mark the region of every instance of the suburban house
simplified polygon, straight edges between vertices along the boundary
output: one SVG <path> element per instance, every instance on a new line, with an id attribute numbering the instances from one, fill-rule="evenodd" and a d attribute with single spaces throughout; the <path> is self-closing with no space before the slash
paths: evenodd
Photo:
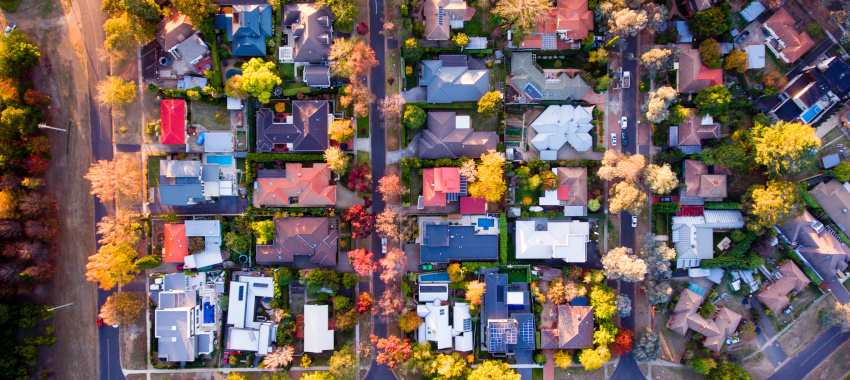
<path id="1" fill-rule="evenodd" d="M 455 351 L 466 352 L 473 350 L 473 339 L 472 322 L 468 303 L 456 302 L 452 308 L 452 322 L 450 326 L 449 307 L 449 293 L 448 289 L 450 281 L 447 273 L 441 272 L 439 273 L 427 273 L 419 275 L 419 291 L 417 313 L 423 320 L 417 331 L 417 339 L 419 343 L 434 342 L 439 350 L 454 348 Z"/>
<path id="2" fill-rule="evenodd" d="M 467 195 L 467 182 L 465 177 L 461 176 L 459 168 L 455 167 L 439 167 L 437 168 L 427 168 L 422 170 L 422 194 L 419 198 L 417 207 L 421 209 L 425 207 L 446 207 L 449 202 L 454 202 L 458 201 L 460 197 Z"/>
<path id="3" fill-rule="evenodd" d="M 233 156 L 220 156 L 224 162 L 228 157 L 230 161 L 228 166 L 222 166 L 215 162 L 208 161 L 204 162 L 196 160 L 164 160 L 160 162 L 158 188 L 159 202 L 165 205 L 174 206 L 188 206 L 207 202 L 220 197 L 232 197 L 238 195 L 237 176 Z M 204 160 L 209 160 L 210 156 L 206 156 Z M 213 161 L 217 161 L 214 155 Z"/>
<path id="4" fill-rule="evenodd" d="M 787 221 L 779 228 L 780 236 L 790 244 L 818 273 L 825 281 L 833 281 L 846 277 L 842 274 L 847 270 L 850 259 L 850 249 L 845 245 L 825 226 L 805 210 L 803 213 Z M 836 288 L 847 290 L 839 284 Z"/>
<path id="5" fill-rule="evenodd" d="M 527 49 L 559 50 L 579 48 L 580 44 L 594 28 L 594 19 L 593 12 L 589 9 L 587 0 L 557 0 L 555 5 L 538 20 L 536 29 L 523 38 L 518 48 Z"/>
<path id="6" fill-rule="evenodd" d="M 718 231 L 739 229 L 744 227 L 743 215 L 738 210 L 704 210 L 700 207 L 692 206 L 683 206 L 688 207 L 672 218 L 671 240 L 677 252 L 676 267 L 682 269 L 699 267 L 701 260 L 713 259 L 715 247 L 714 240 L 714 232 Z"/>
<path id="7" fill-rule="evenodd" d="M 809 191 L 830 218 L 840 229 L 846 233 L 850 230 L 850 215 L 848 215 L 848 209 L 850 209 L 850 186 L 847 182 L 843 184 L 834 179 L 826 182 L 822 182 Z"/>
<path id="8" fill-rule="evenodd" d="M 718 170 L 710 171 L 708 167 L 703 162 L 696 160 L 685 160 L 683 164 L 684 170 L 684 187 L 680 190 L 681 196 L 680 201 L 682 205 L 702 205 L 707 201 L 722 201 L 727 195 L 727 174 L 717 174 Z"/>
<path id="9" fill-rule="evenodd" d="M 670 318 L 667 323 L 667 327 L 678 334 L 684 336 L 690 328 L 705 337 L 703 343 L 705 347 L 715 352 L 719 352 L 727 339 L 735 333 L 741 320 L 741 315 L 725 307 L 720 307 L 711 320 L 701 316 L 698 311 L 710 289 L 706 289 L 693 283 L 689 283 L 687 288 L 682 292 Z"/>
<path id="10" fill-rule="evenodd" d="M 263 57 L 267 56 L 266 39 L 273 36 L 273 25 L 272 20 L 273 14 L 271 6 L 267 4 L 237 4 L 221 8 L 222 12 L 215 16 L 215 27 L 221 29 L 226 39 L 231 45 L 231 55 L 238 57 Z"/>
<path id="11" fill-rule="evenodd" d="M 539 152 L 541 160 L 557 160 L 559 150 L 567 149 L 567 145 L 577 152 L 587 152 L 593 148 L 593 137 L 589 134 L 593 127 L 591 123 L 593 119 L 593 106 L 550 105 L 530 125 L 535 133 L 531 140 L 531 145 Z"/>
<path id="12" fill-rule="evenodd" d="M 778 96 L 779 103 L 769 112 L 778 118 L 787 121 L 801 121 L 808 124 L 815 123 L 824 115 L 835 106 L 840 104 L 850 98 L 850 66 L 844 61 L 837 57 L 831 57 L 811 66 L 804 68 L 801 73 L 792 78 Z"/>
<path id="13" fill-rule="evenodd" d="M 329 126 L 333 123 L 334 117 L 330 110 L 330 102 L 326 100 L 293 100 L 291 104 L 291 111 L 279 113 L 270 108 L 261 108 L 256 111 L 256 148 L 258 152 L 321 152 L 328 148 L 329 144 L 328 133 Z M 289 104 L 284 103 L 288 108 Z"/>
<path id="14" fill-rule="evenodd" d="M 541 313 L 540 340 L 540 349 L 581 349 L 591 347 L 593 343 L 594 324 L 592 307 L 588 306 L 568 305 L 570 304 L 558 305 L 548 302 L 543 304 L 543 308 Z"/>
<path id="15" fill-rule="evenodd" d="M 581 100 L 593 89 L 579 76 L 577 70 L 561 69 L 543 69 L 535 62 L 533 53 L 517 51 L 511 55 L 511 73 L 508 83 L 513 91 L 504 100 L 509 103 L 527 103 L 551 100 Z"/>
<path id="16" fill-rule="evenodd" d="M 296 67 L 304 67 L 301 76 L 304 83 L 311 87 L 324 88 L 330 87 L 330 73 L 328 62 L 330 47 L 333 42 L 333 15 L 329 8 L 315 3 L 292 3 L 284 6 L 284 18 L 283 22 L 284 30 L 283 46 L 279 47 L 279 60 L 284 63 L 295 63 Z"/>
<path id="17" fill-rule="evenodd" d="M 559 221 L 540 219 L 534 220 L 517 220 L 515 240 L 516 248 L 516 258 L 520 260 L 527 259 L 560 259 L 569 263 L 583 263 L 587 261 L 590 226 L 588 222 L 576 221 Z"/>
<path id="18" fill-rule="evenodd" d="M 423 14 L 425 26 L 425 39 L 433 41 L 448 41 L 451 37 L 451 30 L 463 29 L 465 21 L 469 21 L 475 14 L 476 10 L 472 7 L 468 7 L 465 0 L 425 0 L 423 7 Z"/>
<path id="19" fill-rule="evenodd" d="M 319 353 L 334 349 L 334 330 L 330 328 L 329 319 L 329 305 L 319 305 L 309 304 L 304 306 L 304 352 L 311 353 Z"/>
<path id="20" fill-rule="evenodd" d="M 272 173 L 273 177 L 261 177 L 256 179 L 254 186 L 253 203 L 255 207 L 290 207 L 294 206 L 307 207 L 334 206 L 336 201 L 336 187 L 331 178 L 331 172 L 326 163 L 309 163 L 287 162 L 282 173 Z"/>
<path id="21" fill-rule="evenodd" d="M 207 282 L 207 273 L 202 272 L 189 276 L 183 273 L 172 273 L 155 280 L 153 287 L 158 288 L 156 307 L 154 314 L 154 335 L 156 339 L 156 351 L 158 359 L 170 362 L 192 362 L 200 355 L 210 355 L 215 349 L 216 332 L 221 318 L 221 312 L 218 307 L 218 295 L 215 289 L 215 284 Z"/>
<path id="22" fill-rule="evenodd" d="M 676 62 L 674 64 L 674 68 L 677 72 L 677 89 L 679 93 L 695 93 L 707 87 L 715 85 L 722 85 L 724 82 L 722 69 L 711 69 L 704 65 L 701 60 L 699 54 L 699 50 L 692 47 L 689 45 L 681 44 L 677 46 Z"/>
<path id="23" fill-rule="evenodd" d="M 159 140 L 160 144 L 171 145 L 186 145 L 187 108 L 185 99 L 162 99 L 160 102 L 160 125 Z"/>
<path id="24" fill-rule="evenodd" d="M 793 263 L 795 262 L 788 260 L 778 268 L 780 276 L 776 281 L 766 287 L 756 295 L 758 300 L 772 311 L 774 315 L 778 315 L 782 313 L 790 303 L 789 295 L 803 290 L 810 282 L 806 275 Z"/>
<path id="25" fill-rule="evenodd" d="M 319 217 L 290 217 L 274 219 L 275 229 L 275 240 L 270 244 L 256 246 L 256 260 L 259 265 L 295 264 L 298 268 L 309 267 L 332 267 L 336 265 L 337 255 L 337 248 L 339 233 L 336 219 L 331 218 Z"/>
<path id="26" fill-rule="evenodd" d="M 545 207 L 556 206 L 563 207 L 564 215 L 577 217 L 586 216 L 588 199 L 587 192 L 587 167 L 559 167 L 551 169 L 558 179 L 558 188 L 551 190 L 545 190 L 544 196 L 539 198 L 539 205 Z"/>
<path id="27" fill-rule="evenodd" d="M 207 79 L 202 75 L 213 66 L 209 48 L 200 36 L 199 32 L 195 31 L 187 16 L 177 13 L 165 20 L 156 40 L 162 49 L 167 54 L 159 58 L 157 69 L 159 79 L 168 79 L 177 80 L 176 88 L 183 89 L 202 87 L 206 85 Z"/>
<path id="28" fill-rule="evenodd" d="M 424 159 L 471 157 L 476 158 L 490 150 L 496 150 L 499 140 L 499 134 L 494 131 L 474 131 L 471 126 L 471 117 L 467 115 L 459 115 L 454 112 L 429 112 L 427 116 L 427 128 L 422 130 L 418 135 L 416 142 L 417 156 Z"/>
<path id="29" fill-rule="evenodd" d="M 536 332 L 533 313 L 531 307 L 528 283 L 508 283 L 508 274 L 489 272 L 484 275 L 484 280 L 486 287 L 480 319 L 482 330 L 481 349 L 496 357 L 514 356 L 518 364 L 530 363 L 536 344 L 535 340 Z"/>
<path id="30" fill-rule="evenodd" d="M 762 29 L 766 36 L 766 45 L 774 55 L 787 64 L 794 63 L 814 46 L 815 42 L 806 31 L 799 31 L 797 24 L 803 24 L 797 22 L 784 7 L 780 8 L 769 18 L 762 25 Z"/>
<path id="31" fill-rule="evenodd" d="M 266 307 L 267 302 L 274 297 L 274 279 L 254 273 L 237 272 L 232 275 L 228 296 L 228 308 L 226 334 L 226 349 L 242 351 L 255 352 L 260 356 L 265 355 L 272 351 L 276 336 L 277 324 L 271 321 L 269 314 L 272 310 Z"/>
<path id="32" fill-rule="evenodd" d="M 220 222 L 216 220 L 188 220 L 183 223 L 167 223 L 163 225 L 163 246 L 162 259 L 163 263 L 185 264 L 186 268 L 193 269 L 209 267 L 223 262 L 221 248 L 222 243 Z"/>
<path id="33" fill-rule="evenodd" d="M 425 100 L 429 103 L 476 102 L 490 89 L 490 71 L 484 68 L 478 69 L 471 69 L 467 55 L 440 55 L 438 60 L 423 60 L 421 73 L 419 81 L 419 85 L 425 88 Z"/>
<path id="34" fill-rule="evenodd" d="M 725 136 L 722 126 L 714 121 L 710 115 L 700 116 L 695 110 L 691 109 L 688 117 L 677 126 L 671 126 L 669 132 L 669 146 L 676 147 L 685 154 L 695 154 L 702 151 L 702 140 L 717 139 Z"/>
<path id="35" fill-rule="evenodd" d="M 452 261 L 481 261 L 498 260 L 499 254 L 499 235 L 498 224 L 495 218 L 483 216 L 465 216 L 457 221 L 453 220 L 451 224 L 443 222 L 424 222 L 421 230 L 420 263 L 448 263 Z"/>

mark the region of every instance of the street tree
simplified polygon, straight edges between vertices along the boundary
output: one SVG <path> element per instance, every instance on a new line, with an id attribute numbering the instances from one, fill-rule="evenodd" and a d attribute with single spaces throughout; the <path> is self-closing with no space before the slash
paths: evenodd
<path id="1" fill-rule="evenodd" d="M 386 209 L 376 216 L 375 228 L 378 233 L 389 240 L 396 241 L 400 240 L 401 236 L 399 216 L 392 208 L 384 208 Z"/>
<path id="2" fill-rule="evenodd" d="M 643 65 L 652 72 L 656 72 L 665 69 L 668 65 L 671 59 L 672 53 L 671 49 L 661 48 L 653 48 L 642 54 L 640 60 Z"/>
<path id="3" fill-rule="evenodd" d="M 648 329 L 639 339 L 637 345 L 633 348 L 632 353 L 635 359 L 636 360 L 642 362 L 656 360 L 660 354 L 660 347 L 658 335 Z"/>
<path id="4" fill-rule="evenodd" d="M 134 323 L 136 319 L 144 310 L 145 305 L 143 297 L 139 294 L 130 292 L 123 292 L 119 291 L 108 296 L 105 302 L 101 307 L 98 317 L 102 318 L 105 324 L 115 326 L 124 326 Z"/>
<path id="5" fill-rule="evenodd" d="M 374 254 L 370 251 L 366 249 L 360 248 L 348 252 L 348 258 L 355 272 L 356 273 L 361 276 L 370 276 L 374 270 L 377 269 L 377 264 L 374 259 Z"/>
<path id="6" fill-rule="evenodd" d="M 389 174 L 382 177 L 379 181 L 379 191 L 382 195 L 385 202 L 390 203 L 397 200 L 398 197 L 400 196 L 404 189 L 402 184 L 398 175 L 394 174 Z"/>
<path id="7" fill-rule="evenodd" d="M 400 280 L 402 275 L 406 272 L 407 262 L 407 257 L 404 251 L 398 248 L 394 248 L 389 250 L 379 261 L 379 264 L 382 270 L 379 278 L 386 284 L 390 284 L 395 283 Z"/>
<path id="8" fill-rule="evenodd" d="M 623 211 L 627 211 L 637 216 L 643 209 L 647 201 L 647 195 L 638 186 L 631 182 L 626 181 L 622 181 L 615 184 L 611 189 L 611 195 L 609 199 L 609 212 L 615 214 Z"/>
<path id="9" fill-rule="evenodd" d="M 341 106 L 346 108 L 352 106 L 354 115 L 358 117 L 365 117 L 369 115 L 369 107 L 374 100 L 374 95 L 370 92 L 368 87 L 358 79 L 343 88 L 342 93 L 339 99 Z"/>
<path id="10" fill-rule="evenodd" d="M 126 81 L 117 76 L 109 76 L 97 84 L 97 99 L 101 104 L 114 107 L 122 107 L 135 101 L 137 89 L 135 81 Z"/>
<path id="11" fill-rule="evenodd" d="M 603 156 L 602 165 L 598 171 L 599 177 L 608 181 L 623 180 L 631 182 L 637 182 L 646 164 L 645 156 L 639 154 L 631 155 L 625 155 L 616 150 L 608 149 Z"/>
<path id="12" fill-rule="evenodd" d="M 131 155 L 120 155 L 112 160 L 98 160 L 91 165 L 88 171 L 83 177 L 90 182 L 91 188 L 91 194 L 97 196 L 101 202 L 110 202 L 120 195 L 129 199 L 137 199 L 141 196 L 142 186 L 140 179 L 142 173 L 138 163 Z"/>
<path id="13" fill-rule="evenodd" d="M 649 20 L 645 11 L 641 10 L 636 10 L 625 8 L 613 12 L 608 21 L 609 30 L 613 33 L 622 36 L 620 37 L 635 36 L 647 26 Z"/>
<path id="14" fill-rule="evenodd" d="M 125 243 L 111 245 L 102 245 L 95 254 L 89 256 L 86 268 L 86 279 L 91 282 L 97 283 L 101 289 L 108 290 L 122 286 L 132 281 L 138 271 L 134 264 L 137 255 L 136 251 L 132 245 Z"/>
<path id="15" fill-rule="evenodd" d="M 663 165 L 649 164 L 644 171 L 645 182 L 652 192 L 659 195 L 667 194 L 676 189 L 679 183 L 676 175 L 672 170 L 668 163 L 664 163 Z"/>
<path id="16" fill-rule="evenodd" d="M 401 114 L 404 107 L 405 101 L 401 94 L 395 94 L 383 98 L 379 104 L 379 109 L 387 122 L 395 124 L 400 120 Z"/>
<path id="17" fill-rule="evenodd" d="M 653 123 L 660 123 L 669 117 L 669 113 L 668 109 L 678 94 L 676 90 L 669 86 L 663 86 L 651 92 L 647 105 L 646 118 Z"/>
<path id="18" fill-rule="evenodd" d="M 644 260 L 634 255 L 631 248 L 623 247 L 617 247 L 610 250 L 603 256 L 601 261 L 607 277 L 610 279 L 621 279 L 628 282 L 634 282 L 643 281 L 647 271 L 647 266 Z"/>
<path id="19" fill-rule="evenodd" d="M 415 310 L 409 310 L 403 313 L 402 313 L 399 319 L 399 327 L 402 332 L 406 334 L 416 331 L 422 322 L 421 318 L 418 315 Z"/>
<path id="20" fill-rule="evenodd" d="M 138 222 L 139 214 L 135 212 L 118 209 L 114 215 L 106 215 L 99 220 L 96 225 L 96 231 L 99 236 L 98 243 L 102 245 L 115 244 L 125 242 L 130 244 L 134 244 L 138 242 L 142 225 Z"/>
<path id="21" fill-rule="evenodd" d="M 390 335 L 385 338 L 380 338 L 373 335 L 369 338 L 377 352 L 375 359 L 379 365 L 385 365 L 390 368 L 394 368 L 411 357 L 412 351 L 410 342 L 406 339 L 402 339 L 394 335 Z"/>

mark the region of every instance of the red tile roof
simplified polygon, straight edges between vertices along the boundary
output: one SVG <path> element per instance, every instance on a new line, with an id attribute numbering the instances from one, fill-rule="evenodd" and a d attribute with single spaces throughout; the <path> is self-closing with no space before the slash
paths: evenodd
<path id="1" fill-rule="evenodd" d="M 790 13 L 784 8 L 779 8 L 764 24 L 771 29 L 782 40 L 785 45 L 781 52 L 788 59 L 788 63 L 793 63 L 806 53 L 816 44 L 808 33 L 804 31 L 800 32 L 795 27 L 796 21 Z"/>
<path id="2" fill-rule="evenodd" d="M 486 213 L 487 203 L 484 198 L 469 197 L 460 197 L 460 214 L 476 215 Z"/>
<path id="3" fill-rule="evenodd" d="M 161 119 L 160 126 L 161 131 L 160 136 L 160 143 L 165 144 L 185 144 L 186 110 L 186 104 L 184 99 L 163 99 L 160 103 L 160 115 Z"/>
<path id="4" fill-rule="evenodd" d="M 184 264 L 184 257 L 188 255 L 188 241 L 185 224 L 170 224 L 164 224 L 163 239 L 163 249 L 162 254 L 163 262 L 168 263 Z"/>
<path id="5" fill-rule="evenodd" d="M 429 207 L 445 207 L 447 204 L 447 194 L 460 192 L 460 179 L 459 168 L 453 167 L 443 167 L 441 168 L 428 168 L 423 170 L 423 188 L 424 206 Z"/>
<path id="6" fill-rule="evenodd" d="M 715 85 L 723 84 L 723 69 L 711 69 L 703 65 L 699 56 L 699 51 L 688 45 L 678 45 L 678 58 L 679 62 L 678 79 L 678 90 L 682 93 L 695 93 L 704 88 Z"/>
<path id="7" fill-rule="evenodd" d="M 522 41 L 520 46 L 524 48 L 542 48 L 542 35 L 563 32 L 574 41 L 578 41 L 583 40 L 594 27 L 594 22 L 593 13 L 588 8 L 588 4 L 587 0 L 558 0 L 556 6 L 538 20 L 536 31 Z M 568 48 L 562 39 L 557 39 L 556 43 L 558 48 Z"/>
<path id="8" fill-rule="evenodd" d="M 274 207 L 297 206 L 333 206 L 336 202 L 336 186 L 331 183 L 331 171 L 325 163 L 315 163 L 310 167 L 305 167 L 300 163 L 287 163 L 285 167 L 286 177 L 258 178 L 256 182 L 253 203 L 255 207 L 270 206 Z M 297 197 L 297 203 L 290 203 L 291 197 Z"/>

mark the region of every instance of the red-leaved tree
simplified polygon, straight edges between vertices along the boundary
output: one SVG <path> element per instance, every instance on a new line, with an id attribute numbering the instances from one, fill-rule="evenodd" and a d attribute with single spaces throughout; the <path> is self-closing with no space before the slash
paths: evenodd
<path id="1" fill-rule="evenodd" d="M 360 293 L 358 297 L 356 306 L 357 312 L 362 314 L 367 312 L 372 308 L 373 300 L 370 294 L 364 291 Z"/>
<path id="2" fill-rule="evenodd" d="M 382 271 L 379 278 L 386 284 L 392 284 L 399 280 L 405 271 L 407 264 L 407 258 L 405 252 L 397 248 L 393 248 L 381 259 L 379 261 Z"/>
<path id="3" fill-rule="evenodd" d="M 402 299 L 400 289 L 394 286 L 392 287 L 387 287 L 382 294 L 382 295 L 373 309 L 373 313 L 379 315 L 385 319 L 389 319 L 392 317 L 397 316 L 404 310 L 404 300 Z"/>
<path id="4" fill-rule="evenodd" d="M 403 340 L 396 336 L 391 335 L 386 338 L 379 338 L 373 334 L 370 338 L 371 342 L 377 350 L 376 362 L 381 365 L 385 365 L 391 368 L 395 368 L 399 364 L 409 359 L 412 354 L 412 348 L 409 340 L 405 339 Z"/>
<path id="5" fill-rule="evenodd" d="M 349 172 L 347 186 L 351 190 L 357 192 L 371 192 L 371 174 L 369 166 L 365 164 L 354 165 Z"/>
<path id="6" fill-rule="evenodd" d="M 621 329 L 616 335 L 614 343 L 611 344 L 610 349 L 613 354 L 618 355 L 623 355 L 631 351 L 633 346 L 633 335 L 631 331 L 626 329 Z"/>
<path id="7" fill-rule="evenodd" d="M 370 235 L 374 225 L 374 219 L 372 215 L 368 213 L 368 212 L 365 206 L 357 204 L 350 208 L 343 213 L 342 220 L 350 224 L 353 238 L 362 238 Z"/>
<path id="8" fill-rule="evenodd" d="M 366 249 L 356 249 L 348 252 L 348 258 L 354 270 L 359 276 L 364 276 L 370 275 L 377 267 L 377 263 L 375 262 L 373 253 Z"/>

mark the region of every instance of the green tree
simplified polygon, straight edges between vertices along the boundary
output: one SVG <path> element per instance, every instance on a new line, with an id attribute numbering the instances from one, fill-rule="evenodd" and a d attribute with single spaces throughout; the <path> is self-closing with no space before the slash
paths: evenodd
<path id="1" fill-rule="evenodd" d="M 816 151 L 820 146 L 821 142 L 813 127 L 802 123 L 780 121 L 770 126 L 757 123 L 752 130 L 752 138 L 755 154 L 755 162 L 768 168 L 771 173 L 781 175 L 793 174 L 808 166 L 813 164 L 816 157 Z"/>
<path id="2" fill-rule="evenodd" d="M 7 77 L 16 78 L 27 72 L 33 67 L 38 64 L 41 54 L 40 50 L 35 44 L 30 41 L 28 37 L 19 30 L 16 30 L 6 35 L 0 36 L 0 75 Z"/>
<path id="3" fill-rule="evenodd" d="M 710 68 L 721 68 L 721 61 L 722 53 L 721 48 L 719 44 L 715 39 L 710 38 L 705 40 L 700 44 L 699 49 L 700 58 L 703 64 Z"/>
<path id="4" fill-rule="evenodd" d="M 357 16 L 357 9 L 355 6 L 356 2 L 343 0 L 320 0 L 318 3 L 329 7 L 334 16 L 334 26 L 339 29 L 342 30 L 350 31 Z"/>
<path id="5" fill-rule="evenodd" d="M 696 372 L 702 375 L 708 375 L 711 371 L 717 367 L 717 362 L 713 358 L 709 357 L 698 357 L 700 358 L 695 358 L 688 362 L 688 365 Z"/>
<path id="6" fill-rule="evenodd" d="M 735 49 L 730 52 L 725 58 L 724 61 L 723 68 L 728 71 L 733 71 L 742 74 L 747 71 L 748 67 L 747 53 L 741 50 Z"/>
<path id="7" fill-rule="evenodd" d="M 226 233 L 224 237 L 225 247 L 229 250 L 236 253 L 246 253 L 250 247 L 251 242 L 249 238 L 244 234 L 237 232 L 231 231 Z"/>
<path id="8" fill-rule="evenodd" d="M 355 377 L 355 362 L 354 351 L 350 345 L 345 345 L 344 347 L 334 352 L 329 361 L 329 372 L 333 377 L 334 380 L 353 380 Z"/>
<path id="9" fill-rule="evenodd" d="M 147 255 L 135 260 L 134 265 L 139 271 L 155 268 L 161 264 L 161 257 L 157 255 Z"/>
<path id="10" fill-rule="evenodd" d="M 832 174 L 835 179 L 841 182 L 847 182 L 850 178 L 850 162 L 842 161 L 837 166 L 832 169 Z"/>
<path id="11" fill-rule="evenodd" d="M 275 234 L 275 226 L 273 220 L 263 220 L 261 221 L 256 221 L 251 223 L 251 227 L 253 231 L 256 238 L 256 243 L 261 245 L 268 244 L 273 241 Z"/>
<path id="12" fill-rule="evenodd" d="M 138 46 L 139 40 L 138 28 L 135 28 L 133 19 L 126 13 L 123 13 L 109 18 L 103 23 L 104 35 L 104 45 L 107 51 L 116 57 L 124 57 L 130 51 Z"/>
<path id="13" fill-rule="evenodd" d="M 701 154 L 702 160 L 708 165 L 718 165 L 739 172 L 748 172 L 752 171 L 754 164 L 753 157 L 747 150 L 743 143 L 730 140 L 728 140 L 716 146 L 704 148 Z"/>
<path id="14" fill-rule="evenodd" d="M 209 0 L 172 0 L 172 5 L 176 8 L 178 12 L 189 17 L 193 25 L 199 26 L 203 24 L 207 18 L 213 14 L 217 8 L 216 4 Z"/>
<path id="15" fill-rule="evenodd" d="M 715 117 L 719 117 L 727 112 L 732 100 L 732 96 L 728 89 L 723 84 L 707 87 L 699 91 L 694 101 L 701 114 L 707 114 Z"/>
<path id="16" fill-rule="evenodd" d="M 729 31 L 731 24 L 729 20 L 729 13 L 727 5 L 712 7 L 702 11 L 697 12 L 688 22 L 690 30 L 700 39 L 719 36 Z"/>
<path id="17" fill-rule="evenodd" d="M 752 378 L 746 370 L 737 363 L 726 360 L 721 360 L 715 368 L 710 371 L 707 377 L 710 380 L 751 380 Z"/>
<path id="18" fill-rule="evenodd" d="M 426 121 L 427 117 L 425 111 L 421 108 L 415 105 L 410 104 L 406 104 L 404 107 L 403 118 L 404 126 L 413 131 L 416 131 L 423 127 Z"/>
<path id="19" fill-rule="evenodd" d="M 274 62 L 267 62 L 259 58 L 252 58 L 242 65 L 242 87 L 244 92 L 258 98 L 261 103 L 269 103 L 273 88 L 283 83 L 277 74 L 277 69 Z"/>

